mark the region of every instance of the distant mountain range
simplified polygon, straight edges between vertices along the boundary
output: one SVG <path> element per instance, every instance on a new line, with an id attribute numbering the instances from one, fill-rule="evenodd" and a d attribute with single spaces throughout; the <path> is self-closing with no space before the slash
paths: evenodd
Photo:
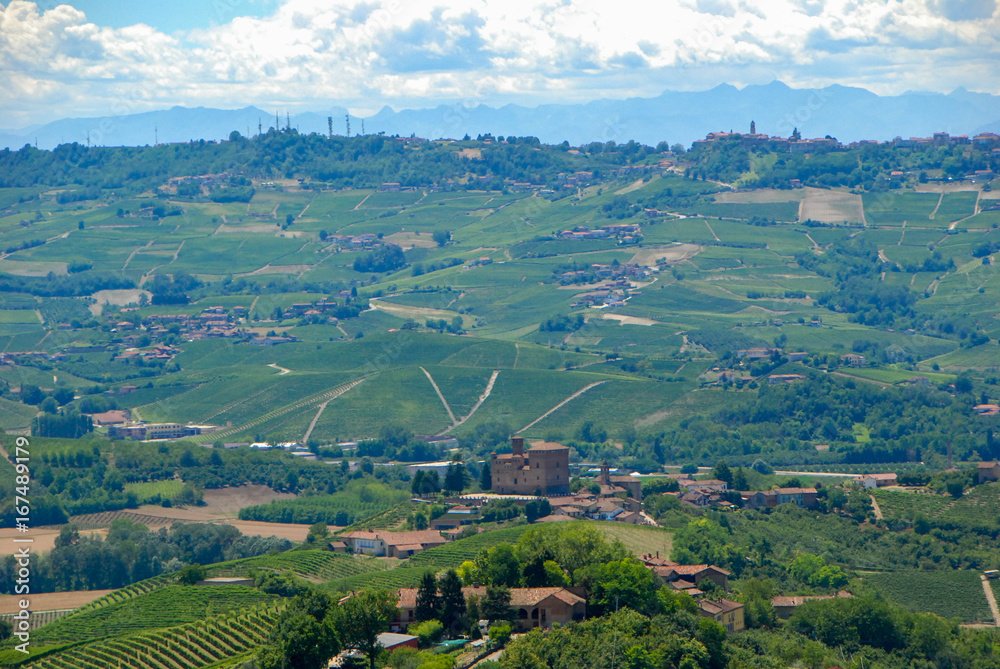
<path id="1" fill-rule="evenodd" d="M 436 138 L 457 138 L 481 134 L 535 136 L 550 144 L 567 140 L 574 145 L 595 141 L 627 142 L 630 138 L 650 145 L 663 141 L 688 145 L 711 131 L 748 131 L 751 120 L 755 120 L 757 132 L 788 137 L 796 127 L 806 137 L 831 135 L 844 142 L 866 139 L 885 140 L 895 137 L 928 136 L 937 131 L 971 135 L 986 131 L 1000 131 L 1000 96 L 970 92 L 961 88 L 949 94 L 909 92 L 896 96 L 880 96 L 864 89 L 836 85 L 820 89 L 793 89 L 778 81 L 739 89 L 726 84 L 701 92 L 667 91 L 657 97 L 532 107 L 509 105 L 498 108 L 452 104 L 429 109 L 391 110 L 388 106 L 364 120 L 365 132 Z M 51 149 L 62 143 L 78 142 L 109 146 L 180 142 L 227 138 L 233 130 L 256 135 L 259 122 L 265 131 L 275 123 L 274 112 L 251 107 L 234 110 L 174 107 L 165 110 L 115 117 L 65 119 L 21 130 L 0 130 L 0 146 L 14 149 L 37 142 L 39 148 Z M 289 122 L 301 132 L 328 133 L 327 117 L 332 117 L 336 134 L 344 134 L 346 109 L 333 106 L 324 113 L 309 112 L 292 115 Z M 351 117 L 351 134 L 361 131 L 361 118 Z M 283 114 L 279 124 L 287 123 Z"/>

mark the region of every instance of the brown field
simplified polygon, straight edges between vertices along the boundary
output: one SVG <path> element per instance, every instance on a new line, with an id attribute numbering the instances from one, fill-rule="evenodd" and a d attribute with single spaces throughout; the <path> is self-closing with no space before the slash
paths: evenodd
<path id="1" fill-rule="evenodd" d="M 636 252 L 629 262 L 636 264 L 655 267 L 658 259 L 663 258 L 669 263 L 677 263 L 691 258 L 701 250 L 700 246 L 694 244 L 680 243 L 671 245 L 655 246 L 643 248 Z"/>
<path id="2" fill-rule="evenodd" d="M 776 189 L 758 189 L 747 191 L 735 191 L 716 193 L 714 197 L 717 203 L 736 203 L 740 204 L 751 203 L 777 203 L 803 200 L 806 196 L 805 189 L 780 190 Z"/>
<path id="3" fill-rule="evenodd" d="M 17 548 L 29 545 L 33 553 L 45 553 L 51 551 L 55 546 L 55 540 L 59 533 L 59 527 L 45 527 L 33 528 L 29 533 L 23 534 L 12 528 L 6 528 L 0 529 L 0 548 L 5 556 L 14 554 Z M 17 544 L 13 543 L 13 538 L 33 538 L 33 544 Z M 94 531 L 80 532 L 85 536 L 102 536 L 107 533 L 98 529 Z"/>
<path id="4" fill-rule="evenodd" d="M 304 265 L 300 264 L 288 265 L 272 265 L 268 264 L 258 269 L 248 273 L 241 273 L 234 275 L 240 277 L 279 274 L 300 274 L 313 269 L 314 265 Z"/>
<path id="5" fill-rule="evenodd" d="M 812 188 L 805 188 L 805 199 L 801 202 L 799 212 L 799 222 L 809 219 L 826 223 L 860 223 L 864 221 L 862 200 L 861 195 L 841 191 Z"/>
<path id="6" fill-rule="evenodd" d="M 398 232 L 387 236 L 384 239 L 399 246 L 405 250 L 416 247 L 425 248 L 432 248 L 437 246 L 430 234 L 420 234 L 413 232 Z"/>
<path id="7" fill-rule="evenodd" d="M 254 521 L 229 520 L 223 522 L 236 528 L 245 536 L 261 536 L 265 537 L 274 536 L 296 542 L 304 541 L 308 534 L 310 525 L 300 524 L 273 523 Z M 334 532 L 343 529 L 331 526 L 329 531 Z"/>
<path id="8" fill-rule="evenodd" d="M 148 300 L 152 295 L 149 291 L 138 289 L 117 289 L 99 291 L 89 296 L 96 300 L 96 304 L 91 306 L 97 306 L 99 315 L 100 309 L 106 302 L 116 306 L 125 306 L 129 304 L 136 304 L 140 302 L 141 295 L 145 294 Z M 168 254 L 173 256 L 173 250 Z"/>
<path id="9" fill-rule="evenodd" d="M 76 591 L 30 595 L 26 597 L 15 595 L 0 595 L 0 614 L 17 613 L 20 609 L 19 600 L 25 598 L 30 601 L 30 611 L 40 611 L 78 608 L 113 592 L 112 590 L 95 590 L 91 591 Z"/>
<path id="10" fill-rule="evenodd" d="M 50 262 L 46 261 L 22 261 L 7 259 L 0 259 L 0 271 L 15 275 L 33 277 L 39 277 L 46 276 L 51 272 L 57 275 L 63 275 L 68 274 L 67 263 L 54 261 Z"/>
<path id="11" fill-rule="evenodd" d="M 649 326 L 656 324 L 660 322 L 651 319 L 611 313 L 602 313 L 601 318 L 605 320 L 613 320 L 617 321 L 622 325 L 628 325 L 626 324 Z"/>
<path id="12" fill-rule="evenodd" d="M 189 522 L 227 524 L 237 528 L 242 534 L 250 536 L 276 536 L 294 541 L 303 541 L 308 533 L 309 525 L 241 521 L 236 518 L 239 509 L 276 500 L 291 499 L 296 495 L 289 493 L 278 493 L 263 485 L 248 485 L 218 489 L 204 490 L 204 507 L 175 507 L 167 508 L 155 505 L 145 505 L 133 510 L 110 511 L 71 517 L 71 521 L 85 530 L 80 534 L 104 536 L 113 521 L 123 518 L 146 525 L 152 529 L 168 526 L 176 522 Z M 34 539 L 32 550 L 39 553 L 47 552 L 53 548 L 61 526 L 48 526 L 35 529 L 27 536 Z M 6 554 L 13 553 L 15 544 L 11 540 L 20 535 L 15 529 L 0 529 L 0 549 Z"/>
<path id="13" fill-rule="evenodd" d="M 280 228 L 275 224 L 259 223 L 237 224 L 230 224 L 224 223 L 217 228 L 215 234 L 234 233 L 250 233 L 273 234 Z"/>
<path id="14" fill-rule="evenodd" d="M 381 301 L 374 298 L 369 301 L 370 306 L 375 309 L 383 310 L 393 315 L 412 318 L 416 320 L 431 318 L 450 320 L 457 316 L 462 316 L 454 311 L 450 311 L 446 310 L 395 304 Z"/>
<path id="15" fill-rule="evenodd" d="M 980 190 L 980 186 L 971 182 L 958 181 L 943 183 L 930 183 L 918 184 L 914 187 L 914 191 L 920 193 L 945 193 L 977 191 Z M 991 193 L 984 193 L 984 198 Z"/>
<path id="16" fill-rule="evenodd" d="M 643 187 L 645 183 L 642 178 L 635 181 L 615 191 L 615 194 L 618 195 L 626 194 L 633 191 L 637 190 Z"/>

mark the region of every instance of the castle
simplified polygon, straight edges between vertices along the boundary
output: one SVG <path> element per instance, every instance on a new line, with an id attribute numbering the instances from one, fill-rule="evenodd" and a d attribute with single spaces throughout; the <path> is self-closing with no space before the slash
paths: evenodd
<path id="1" fill-rule="evenodd" d="M 569 448 L 558 443 L 544 442 L 535 443 L 525 454 L 523 437 L 511 437 L 512 454 L 491 454 L 492 491 L 499 494 L 548 495 L 564 495 L 569 493 Z"/>

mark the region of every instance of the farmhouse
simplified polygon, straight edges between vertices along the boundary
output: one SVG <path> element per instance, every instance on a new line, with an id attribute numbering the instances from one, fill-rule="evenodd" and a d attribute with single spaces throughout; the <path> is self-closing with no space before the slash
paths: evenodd
<path id="1" fill-rule="evenodd" d="M 534 628 L 549 628 L 555 623 L 562 625 L 575 621 L 583 620 L 586 614 L 586 601 L 583 588 L 543 587 L 545 588 L 510 588 L 510 606 L 515 612 L 514 629 L 518 632 L 525 632 Z M 417 593 L 417 588 L 405 588 L 399 590 L 397 629 L 416 621 L 415 616 Z M 485 598 L 486 587 L 462 587 L 462 593 L 467 601 L 472 597 Z"/>
<path id="2" fill-rule="evenodd" d="M 564 495 L 569 493 L 569 448 L 560 444 L 548 442 L 535 443 L 525 454 L 523 437 L 511 437 L 512 453 L 508 454 L 491 453 L 492 492 L 503 494 L 521 494 Z"/>
<path id="3" fill-rule="evenodd" d="M 801 596 L 776 596 L 771 599 L 771 604 L 774 609 L 776 614 L 779 619 L 786 620 L 793 614 L 796 608 L 809 601 L 814 601 L 838 598 L 849 598 L 854 596 L 850 593 L 845 591 L 841 591 L 833 595 Z"/>
<path id="4" fill-rule="evenodd" d="M 856 354 L 846 354 L 841 356 L 840 355 L 840 360 L 843 364 L 854 367 L 864 367 L 866 360 L 865 356 Z"/>
<path id="5" fill-rule="evenodd" d="M 111 410 L 106 412 L 92 414 L 93 423 L 98 426 L 119 425 L 126 423 L 129 419 L 129 412 L 122 410 Z"/>
<path id="6" fill-rule="evenodd" d="M 1000 462 L 983 462 L 978 464 L 977 469 L 977 483 L 982 483 L 1000 480 Z"/>
<path id="7" fill-rule="evenodd" d="M 689 591 L 693 595 L 698 595 L 702 592 L 696 589 L 703 581 L 708 580 L 723 590 L 728 592 L 728 582 L 729 572 L 713 565 L 704 564 L 694 565 L 680 565 L 668 559 L 659 557 L 659 555 L 645 554 L 640 556 L 639 560 L 676 589 Z"/>
<path id="8" fill-rule="evenodd" d="M 765 508 L 772 508 L 784 503 L 792 503 L 805 508 L 815 508 L 817 500 L 817 490 L 813 488 L 778 488 L 766 491 L 759 491 L 751 493 L 744 498 L 746 508 L 756 509 Z"/>
<path id="9" fill-rule="evenodd" d="M 382 557 L 406 558 L 425 549 L 444 544 L 447 540 L 436 530 L 429 530 L 405 532 L 395 532 L 380 530 L 362 530 L 345 533 L 339 536 L 351 549 L 355 553 L 362 553 Z"/>
<path id="10" fill-rule="evenodd" d="M 870 489 L 892 485 L 896 485 L 897 481 L 897 474 L 893 473 L 877 473 L 859 476 L 854 478 L 853 482 L 859 484 L 862 488 Z"/>
<path id="11" fill-rule="evenodd" d="M 743 604 L 722 598 L 717 600 L 703 600 L 698 602 L 701 616 L 711 618 L 723 626 L 729 633 L 742 632 L 745 628 Z"/>

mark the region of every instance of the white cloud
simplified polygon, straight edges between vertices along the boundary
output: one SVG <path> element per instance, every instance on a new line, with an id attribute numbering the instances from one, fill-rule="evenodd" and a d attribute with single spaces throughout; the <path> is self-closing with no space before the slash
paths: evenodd
<path id="1" fill-rule="evenodd" d="M 429 106 L 444 100 L 478 100 L 488 104 L 557 102 L 632 95 L 655 95 L 667 87 L 703 89 L 722 83 L 762 83 L 777 77 L 793 85 L 854 84 L 886 94 L 911 89 L 949 90 L 961 84 L 976 90 L 1000 92 L 1000 77 L 989 64 L 1000 46 L 1000 20 L 993 0 L 774 0 L 760 4 L 743 0 L 615 0 L 479 0 L 449 5 L 440 0 L 388 0 L 364 3 L 348 0 L 285 0 L 270 17 L 240 17 L 215 27 L 170 36 L 144 24 L 117 30 L 92 24 L 81 11 L 63 4 L 43 12 L 32 2 L 15 0 L 0 10 L 0 85 L 18 94 L 4 97 L 0 109 L 6 126 L 83 113 L 105 115 L 122 106 L 134 111 L 177 104 L 231 107 L 249 104 L 318 107 L 337 104 L 369 109 L 383 105 Z"/>

